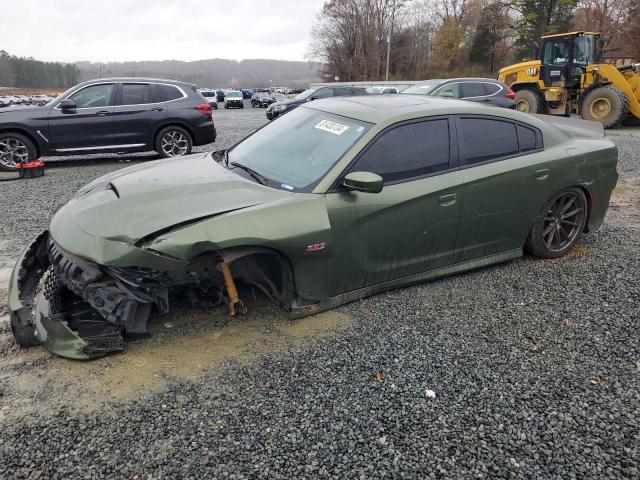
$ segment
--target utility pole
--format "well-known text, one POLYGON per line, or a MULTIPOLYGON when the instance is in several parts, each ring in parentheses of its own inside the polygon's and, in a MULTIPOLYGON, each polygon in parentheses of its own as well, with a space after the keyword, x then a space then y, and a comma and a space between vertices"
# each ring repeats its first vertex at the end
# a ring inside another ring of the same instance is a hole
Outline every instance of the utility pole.
POLYGON ((388 81, 389 79, 390 57, 391 36, 393 32, 393 29, 395 20, 396 6, 396 0, 393 0, 393 6, 392 10, 391 23, 387 35, 387 48, 386 69, 385 80, 388 81))

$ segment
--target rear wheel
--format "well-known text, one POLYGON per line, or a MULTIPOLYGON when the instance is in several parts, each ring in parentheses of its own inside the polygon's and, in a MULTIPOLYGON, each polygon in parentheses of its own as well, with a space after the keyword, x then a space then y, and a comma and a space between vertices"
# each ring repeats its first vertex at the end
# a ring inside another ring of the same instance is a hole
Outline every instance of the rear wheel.
POLYGON ((515 102, 517 110, 524 113, 538 114, 543 113, 541 114, 547 113, 547 106, 544 98, 540 92, 530 89, 521 89, 516 92, 515 102))
POLYGON ((30 139, 20 134, 11 132, 7 132, 0 134, 0 171, 16 171, 19 163, 35 160, 37 154, 36 149, 33 143, 30 139))
POLYGON ((562 191, 552 197, 545 205, 541 213, 536 219, 526 242, 525 248, 532 254, 541 258, 558 258, 566 254, 575 244, 579 236, 584 230, 587 218, 587 203, 585 194, 581 189, 573 187, 562 191))
POLYGON ((605 128, 615 127, 622 124, 625 120, 629 111, 629 101, 624 92, 616 87, 608 86, 602 86, 589 91, 582 100, 580 106, 580 114, 583 119, 588 120, 597 121, 603 124, 605 128))
POLYGON ((182 128, 177 126, 171 126, 163 129, 157 134, 155 144, 155 149, 163 158, 167 158, 187 155, 191 153, 193 143, 190 134, 182 128))

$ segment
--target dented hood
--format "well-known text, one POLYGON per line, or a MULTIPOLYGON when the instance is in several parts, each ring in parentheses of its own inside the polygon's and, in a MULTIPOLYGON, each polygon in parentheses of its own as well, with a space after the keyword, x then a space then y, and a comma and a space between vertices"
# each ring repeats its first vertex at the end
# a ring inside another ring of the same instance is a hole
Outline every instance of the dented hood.
POLYGON ((200 154, 130 167, 102 177, 83 188, 52 218, 52 234, 69 222, 92 236, 131 243, 167 230, 217 215, 277 200, 292 195, 287 192, 267 187, 246 179, 215 162, 210 154, 200 154))

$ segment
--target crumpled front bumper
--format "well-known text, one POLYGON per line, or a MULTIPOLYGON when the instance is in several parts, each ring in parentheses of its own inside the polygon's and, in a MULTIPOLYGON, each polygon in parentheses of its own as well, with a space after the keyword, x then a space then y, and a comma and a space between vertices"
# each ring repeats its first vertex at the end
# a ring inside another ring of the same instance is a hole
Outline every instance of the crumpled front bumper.
POLYGON ((87 344, 79 335, 70 328, 67 322, 60 318, 53 318, 49 308, 49 302, 41 295, 36 295, 35 291, 42 276, 50 265, 46 251, 46 245, 49 239, 49 231, 42 231, 22 252, 13 270, 10 278, 8 294, 8 303, 11 327, 17 343, 24 347, 40 344, 52 352, 63 357, 75 359, 88 359, 92 357, 84 352, 87 344))

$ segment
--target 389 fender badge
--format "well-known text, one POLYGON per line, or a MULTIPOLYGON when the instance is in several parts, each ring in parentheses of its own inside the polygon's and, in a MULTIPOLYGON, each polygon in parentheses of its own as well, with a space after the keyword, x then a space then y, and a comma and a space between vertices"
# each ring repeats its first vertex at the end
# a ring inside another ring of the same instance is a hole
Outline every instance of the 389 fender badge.
POLYGON ((306 249, 306 252, 312 252, 322 250, 326 247, 326 243, 324 242, 320 242, 322 243, 316 243, 308 245, 306 249))

